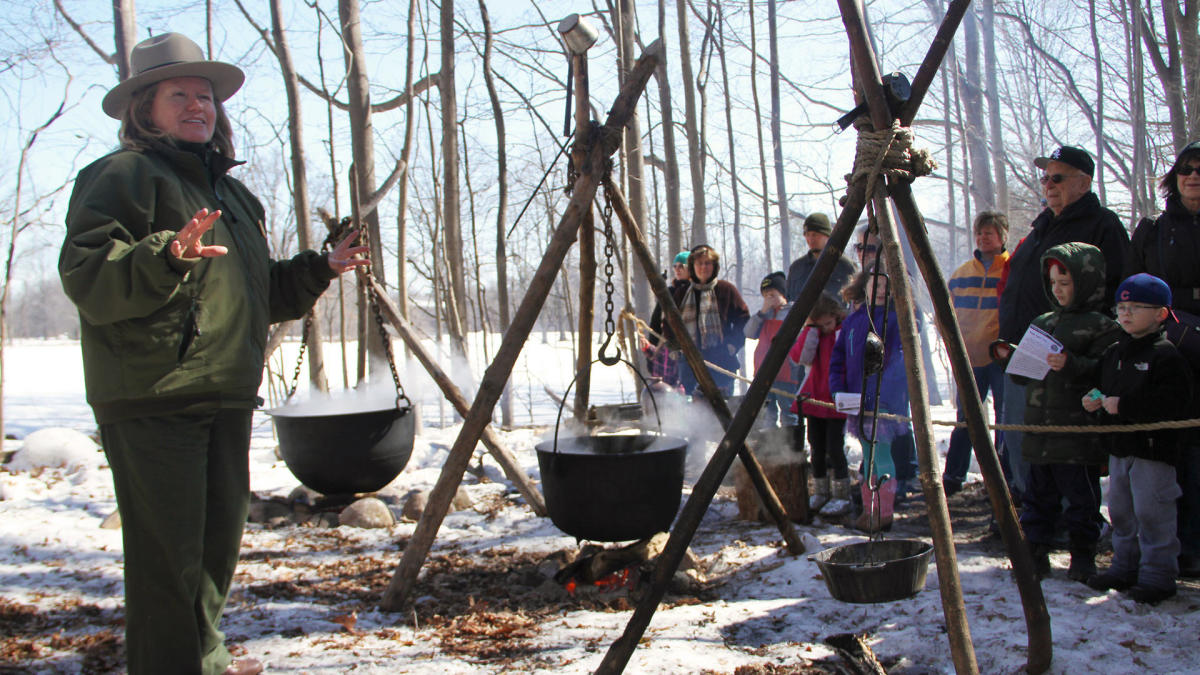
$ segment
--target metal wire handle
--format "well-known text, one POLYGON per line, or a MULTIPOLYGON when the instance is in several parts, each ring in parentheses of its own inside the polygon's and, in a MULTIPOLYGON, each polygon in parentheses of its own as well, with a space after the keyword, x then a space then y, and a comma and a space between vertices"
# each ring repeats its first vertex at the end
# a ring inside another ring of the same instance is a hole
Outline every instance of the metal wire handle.
MULTIPOLYGON (((624 362, 637 374, 650 398, 658 425, 659 436, 663 436, 660 412, 653 392, 650 388, 649 383, 634 364, 618 356, 615 363, 605 365, 613 365, 624 362)), ((555 426, 553 451, 557 454, 558 439, 563 410, 570 391, 577 381, 584 369, 580 369, 575 374, 564 393, 560 401, 555 426)), ((593 364, 603 361, 599 358, 588 363, 588 369, 593 364)))

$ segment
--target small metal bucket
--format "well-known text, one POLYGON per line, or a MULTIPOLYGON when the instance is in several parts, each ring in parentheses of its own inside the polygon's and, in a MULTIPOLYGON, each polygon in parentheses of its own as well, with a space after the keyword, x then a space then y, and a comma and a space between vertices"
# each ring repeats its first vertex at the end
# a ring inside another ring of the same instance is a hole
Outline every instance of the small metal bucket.
POLYGON ((929 559, 933 551, 932 544, 919 540, 898 539, 856 543, 834 547, 808 556, 820 569, 828 590, 834 599, 851 603, 874 603, 895 601, 914 596, 924 588, 929 559))

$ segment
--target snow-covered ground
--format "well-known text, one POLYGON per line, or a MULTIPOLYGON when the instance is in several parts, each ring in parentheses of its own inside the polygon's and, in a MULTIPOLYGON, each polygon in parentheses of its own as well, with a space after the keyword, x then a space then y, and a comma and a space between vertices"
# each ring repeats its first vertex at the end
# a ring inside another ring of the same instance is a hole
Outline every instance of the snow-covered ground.
MULTIPOLYGON (((378 610, 378 600, 416 524, 403 521, 388 529, 249 526, 224 626, 230 644, 268 664, 269 672, 324 673, 417 673, 592 672, 632 616, 627 592, 584 589, 571 597, 542 578, 577 548, 577 542, 531 512, 489 457, 463 481, 476 506, 447 516, 408 609, 398 614, 378 610)), ((122 567, 120 531, 99 527, 115 509, 110 474, 99 451, 66 429, 90 434, 95 427, 84 399, 78 344, 65 341, 28 341, 8 345, 4 352, 4 399, 5 449, 20 451, 0 472, 0 672, 115 672, 120 662, 122 567)), ((626 668, 629 673, 730 673, 742 666, 792 665, 833 656, 821 640, 836 633, 861 632, 892 673, 953 673, 935 566, 931 561, 924 591, 910 599, 888 604, 852 605, 832 600, 814 562, 785 554, 774 527, 737 520, 736 502, 723 493, 709 510, 692 545, 706 583, 693 595, 668 595, 626 668)), ((1200 673, 1199 594, 1192 585, 1158 607, 1139 606, 1118 593, 1098 594, 1065 578, 1066 553, 1055 554, 1056 573, 1043 583, 1054 631, 1053 673, 1200 673)), ((1026 659, 1021 603, 998 541, 980 536, 959 539, 958 562, 975 653, 982 673, 1018 673, 1026 659)), ((431 487, 460 428, 424 376, 404 375, 407 393, 421 404, 424 423, 408 466, 387 490, 395 494, 431 487)), ((574 371, 570 344, 543 344, 539 335, 528 344, 513 378, 518 424, 552 424, 556 408, 541 387, 563 392, 574 371)), ((286 497, 298 483, 277 458, 269 417, 259 415, 251 450, 252 489, 258 497, 286 497)), ((534 445, 546 433, 543 425, 498 434, 531 476, 539 475, 534 445)), ((632 398, 633 381, 619 369, 597 368, 593 377, 594 401, 615 402, 632 398)), ((863 540, 850 529, 818 522, 797 529, 822 547, 863 540)), ((921 531, 918 503, 908 505, 889 539, 921 531)), ((949 428, 937 427, 939 450, 944 454, 949 428)), ((939 406, 934 419, 953 419, 951 406, 939 406)), ((335 366, 342 358, 331 346, 326 361, 335 366)), ((980 493, 974 485, 956 503, 980 493)), ((285 357, 279 371, 292 371, 285 357)))

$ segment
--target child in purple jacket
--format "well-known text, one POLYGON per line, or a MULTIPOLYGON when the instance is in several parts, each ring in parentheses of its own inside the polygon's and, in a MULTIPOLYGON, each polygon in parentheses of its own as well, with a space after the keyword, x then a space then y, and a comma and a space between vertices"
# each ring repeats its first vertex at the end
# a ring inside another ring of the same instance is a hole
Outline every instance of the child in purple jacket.
MULTIPOLYGON (((878 397, 878 412, 908 416, 909 398, 897 314, 888 299, 886 277, 880 276, 877 280, 868 272, 861 272, 851 285, 865 284, 867 300, 846 318, 836 341, 830 364, 829 382, 831 393, 862 393, 861 411, 874 411, 878 397), (875 333, 885 340, 882 371, 868 375, 864 394, 863 381, 867 336, 873 325, 875 333)), ((851 414, 847 420, 846 429, 863 443, 864 477, 862 485, 863 513, 854 525, 860 530, 873 531, 891 528, 897 483, 894 477, 896 472, 891 453, 892 440, 911 432, 910 423, 851 414), (874 483, 878 490, 878 511, 871 488, 874 483), (866 439, 871 438, 873 425, 875 442, 872 450, 866 439), (883 476, 888 479, 879 484, 883 476)))

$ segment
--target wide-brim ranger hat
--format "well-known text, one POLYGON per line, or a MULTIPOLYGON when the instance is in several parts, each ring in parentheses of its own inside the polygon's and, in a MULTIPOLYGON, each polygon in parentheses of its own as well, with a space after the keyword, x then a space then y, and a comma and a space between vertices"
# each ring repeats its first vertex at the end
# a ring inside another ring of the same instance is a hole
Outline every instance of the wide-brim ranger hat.
POLYGON ((1060 146, 1048 156, 1035 158, 1034 163, 1036 167, 1045 170, 1051 161, 1057 161, 1078 169, 1090 177, 1094 177, 1095 164, 1088 152, 1080 148, 1072 146, 1060 146))
POLYGON ((214 96, 221 101, 225 101, 241 87, 245 78, 243 71, 234 65, 217 61, 206 60, 200 47, 186 36, 176 33, 163 33, 138 43, 131 51, 130 60, 132 75, 108 91, 102 102, 102 110, 113 119, 121 119, 128 104, 134 94, 144 88, 167 79, 182 77, 198 77, 206 79, 211 83, 214 96))

